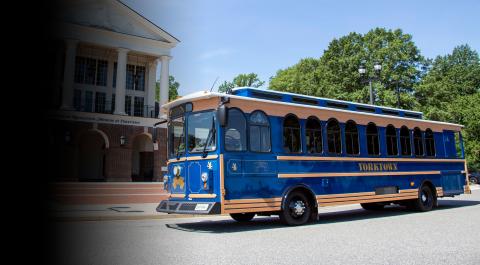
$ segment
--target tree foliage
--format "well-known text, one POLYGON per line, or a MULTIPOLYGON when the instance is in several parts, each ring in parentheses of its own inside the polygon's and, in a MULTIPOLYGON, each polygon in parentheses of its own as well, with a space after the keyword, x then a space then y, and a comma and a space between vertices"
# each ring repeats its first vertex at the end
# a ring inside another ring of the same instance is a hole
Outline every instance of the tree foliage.
POLYGON ((423 111, 427 119, 451 122, 464 125, 463 136, 468 164, 471 170, 480 170, 480 61, 478 53, 466 45, 457 46, 450 55, 438 56, 435 60, 425 59, 412 40, 412 36, 404 33, 399 29, 395 30, 388 30, 381 28, 376 28, 363 35, 354 32, 340 38, 332 40, 320 58, 304 58, 294 65, 285 69, 278 70, 275 76, 270 78, 269 89, 365 103, 369 102, 369 91, 368 86, 362 79, 358 72, 359 65, 365 60, 368 77, 374 77, 373 64, 378 61, 383 66, 377 81, 373 82, 376 104, 387 106, 397 106, 397 82, 401 91, 400 108, 423 111))
MULTIPOLYGON (((169 101, 175 100, 178 96, 178 89, 180 85, 179 82, 175 81, 175 79, 173 76, 169 76, 169 101)), ((156 84, 156 93, 155 95, 156 101, 160 101, 160 82, 157 81, 156 84)))
POLYGON ((428 73, 417 86, 415 93, 417 99, 420 104, 420 109, 428 119, 458 123, 465 126, 463 132, 466 156, 470 169, 480 170, 480 58, 477 52, 473 50, 467 45, 462 45, 455 48, 451 54, 444 56, 438 56, 433 62, 428 73))
POLYGON ((412 36, 404 33, 399 29, 393 31, 380 28, 376 28, 364 35, 357 33, 351 33, 346 36, 331 41, 327 49, 319 59, 311 58, 302 59, 294 66, 278 71, 276 75, 270 79, 270 89, 354 101, 368 103, 369 99, 368 87, 359 74, 358 69, 362 61, 366 62, 367 75, 374 78, 373 66, 375 62, 381 63, 382 67, 378 82, 374 82, 376 101, 383 105, 390 106, 396 106, 397 101, 395 81, 399 81, 399 86, 401 90, 401 106, 405 108, 414 108, 416 104, 411 88, 422 77, 425 60, 412 40, 412 36))
POLYGON ((257 88, 262 86, 265 82, 260 80, 257 75, 258 74, 252 73, 248 73, 250 74, 240 74, 235 77, 232 82, 229 82, 225 81, 218 87, 218 91, 221 92, 225 92, 235 87, 244 87, 246 86, 251 87, 255 87, 257 88))

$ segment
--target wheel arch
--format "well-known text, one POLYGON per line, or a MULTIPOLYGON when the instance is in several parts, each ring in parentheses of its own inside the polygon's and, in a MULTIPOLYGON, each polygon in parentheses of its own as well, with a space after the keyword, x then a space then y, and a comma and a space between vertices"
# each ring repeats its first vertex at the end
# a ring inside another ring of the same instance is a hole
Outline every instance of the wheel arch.
POLYGON ((419 189, 425 185, 429 187, 432 191, 435 196, 436 199, 438 196, 437 192, 436 187, 432 180, 428 179, 424 179, 419 187, 419 189))
POLYGON ((285 190, 282 196, 282 200, 281 207, 282 210, 285 209, 286 203, 286 199, 291 192, 296 191, 302 191, 305 195, 306 193, 307 198, 312 201, 315 208, 318 208, 318 205, 315 194, 311 188, 304 184, 296 184, 298 185, 291 186, 285 190))

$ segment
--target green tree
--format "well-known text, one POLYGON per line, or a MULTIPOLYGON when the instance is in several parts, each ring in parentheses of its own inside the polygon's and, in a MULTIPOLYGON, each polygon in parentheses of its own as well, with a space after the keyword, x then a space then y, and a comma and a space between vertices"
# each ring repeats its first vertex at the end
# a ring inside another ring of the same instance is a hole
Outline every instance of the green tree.
POLYGON ((480 59, 479 54, 467 45, 462 45, 454 48, 451 54, 444 56, 438 56, 433 62, 427 74, 417 86, 415 94, 420 104, 420 110, 424 112, 426 118, 441 121, 457 123, 464 125, 463 136, 465 147, 465 152, 468 163, 470 169, 476 170, 480 170, 480 59))
POLYGON ((218 87, 218 91, 221 92, 225 92, 235 87, 244 87, 246 86, 251 87, 255 87, 257 88, 263 86, 265 82, 260 80, 257 75, 258 74, 252 73, 248 74, 240 74, 235 77, 232 82, 229 82, 225 81, 218 87))
POLYGON ((395 81, 400 81, 401 95, 401 108, 414 108, 416 104, 412 88, 424 74, 424 65, 426 61, 422 56, 412 40, 412 35, 404 34, 400 29, 392 30, 387 30, 383 28, 376 28, 363 35, 354 32, 338 39, 332 40, 322 56, 318 59, 310 58, 303 59, 295 65, 283 70, 279 70, 275 76, 271 78, 269 88, 275 90, 286 91, 310 95, 361 102, 369 103, 368 85, 362 82, 358 69, 362 61, 366 61, 367 75, 373 76, 373 66, 374 62, 381 62, 382 68, 379 78, 379 82, 374 82, 376 102, 388 106, 396 106, 397 101, 395 81))
MULTIPOLYGON (((180 85, 175 79, 173 76, 169 76, 169 101, 175 100, 178 96, 178 89, 180 85)), ((156 101, 160 101, 160 82, 157 81, 156 84, 156 93, 155 95, 156 101)))

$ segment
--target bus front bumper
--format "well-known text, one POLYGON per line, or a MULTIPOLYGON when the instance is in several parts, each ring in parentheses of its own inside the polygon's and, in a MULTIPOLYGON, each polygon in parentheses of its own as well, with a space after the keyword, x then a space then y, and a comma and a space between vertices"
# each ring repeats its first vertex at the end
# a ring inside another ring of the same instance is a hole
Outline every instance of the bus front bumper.
POLYGON ((176 201, 162 200, 155 210, 158 212, 170 213, 185 214, 219 214, 221 210, 221 206, 219 202, 202 202, 180 201, 176 201))

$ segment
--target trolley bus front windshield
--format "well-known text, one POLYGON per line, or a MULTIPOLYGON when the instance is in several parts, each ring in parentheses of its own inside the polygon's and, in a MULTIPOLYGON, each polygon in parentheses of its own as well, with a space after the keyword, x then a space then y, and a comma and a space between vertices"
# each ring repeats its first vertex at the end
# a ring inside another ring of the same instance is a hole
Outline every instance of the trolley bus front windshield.
POLYGON ((169 130, 169 151, 170 157, 179 157, 185 154, 188 139, 188 153, 199 153, 213 151, 216 149, 215 120, 215 112, 210 111, 208 112, 191 113, 187 114, 187 128, 185 128, 185 116, 176 117, 171 120, 168 130, 169 130))

